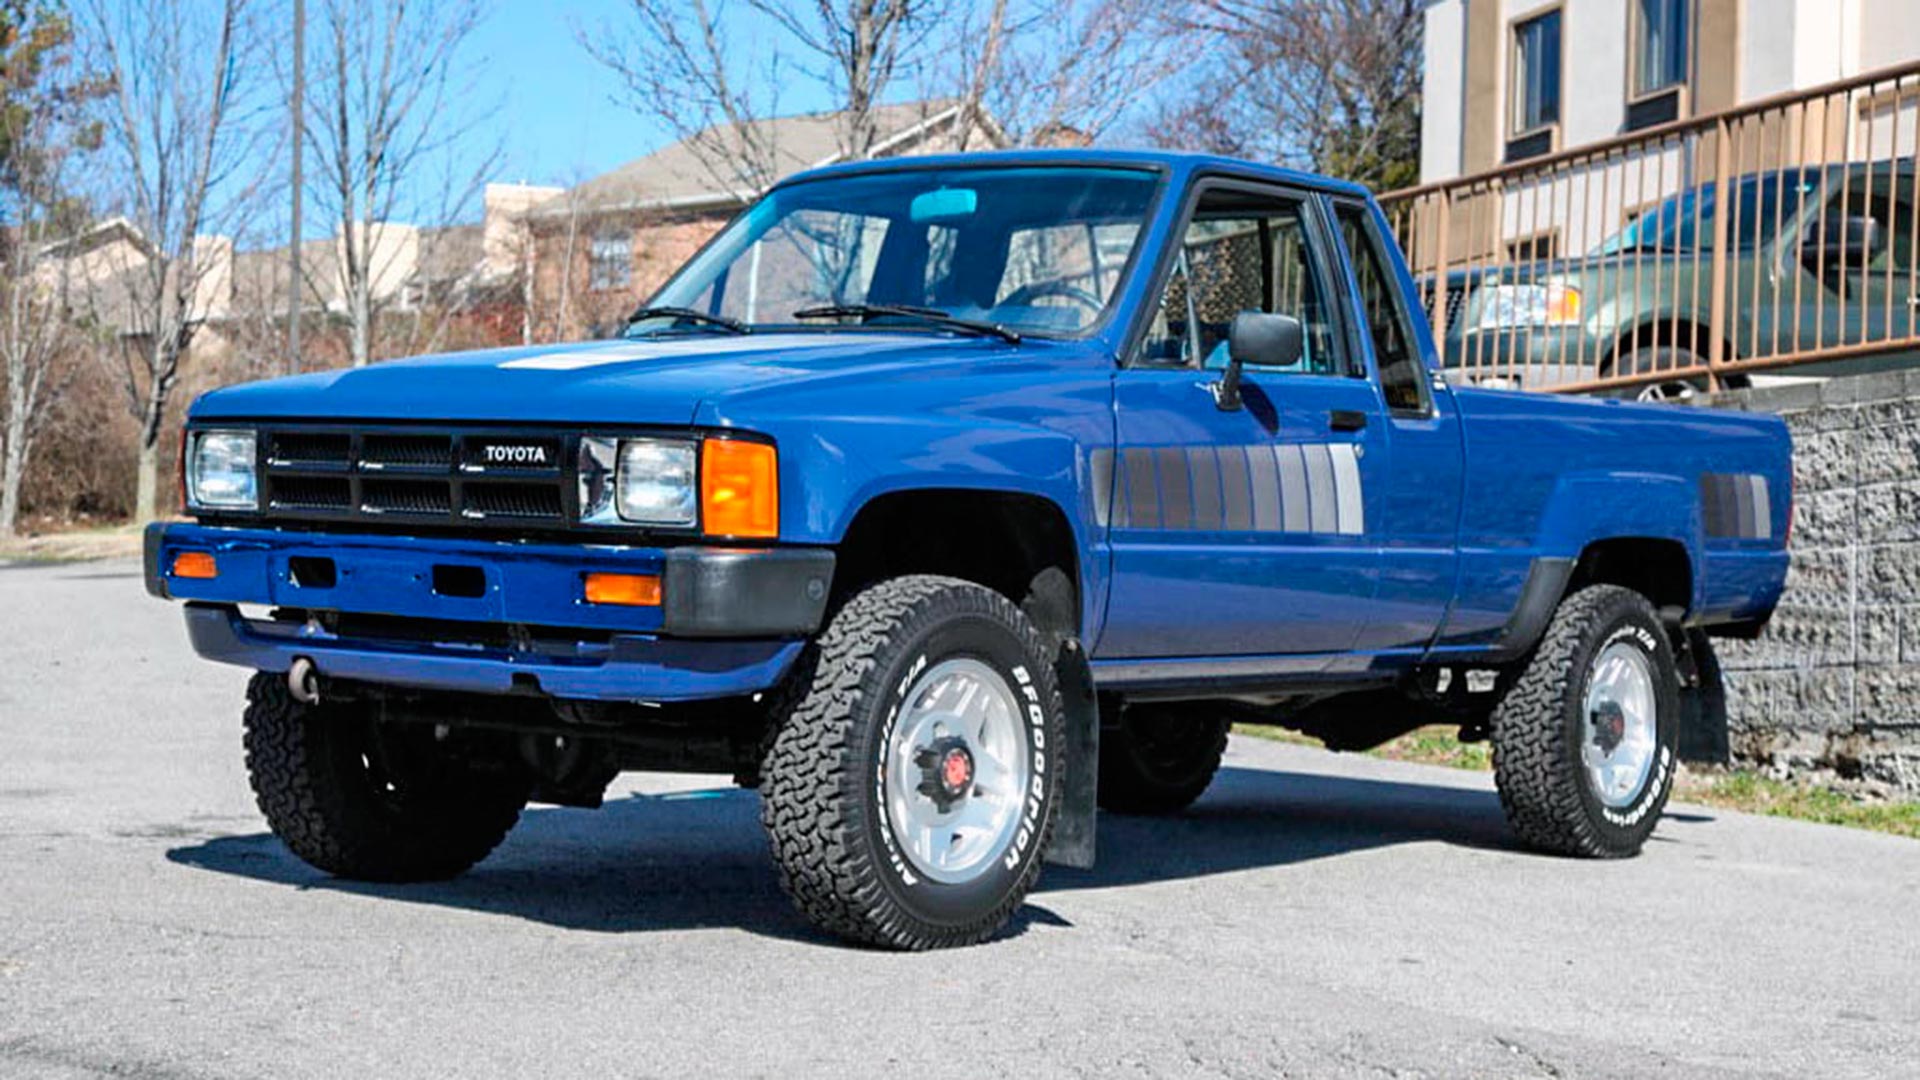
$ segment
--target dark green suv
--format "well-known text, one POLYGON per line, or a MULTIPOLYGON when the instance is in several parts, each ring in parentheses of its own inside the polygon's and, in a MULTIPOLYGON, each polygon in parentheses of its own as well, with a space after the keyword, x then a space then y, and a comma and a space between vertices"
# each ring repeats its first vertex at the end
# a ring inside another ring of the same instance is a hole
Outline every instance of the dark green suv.
MULTIPOLYGON (((1532 389, 1659 373, 1671 376, 1604 391, 1645 399, 1681 398, 1704 388, 1713 335, 1713 286, 1718 184, 1689 188, 1643 212, 1583 257, 1458 269, 1447 276, 1447 324, 1441 346, 1448 369, 1470 382, 1532 389)), ((1920 220, 1916 215, 1914 163, 1905 161, 1783 168, 1734 178, 1732 211, 1724 228, 1726 300, 1720 322, 1721 358, 1742 365, 1722 374, 1722 385, 1744 386, 1756 361, 1793 361, 1793 374, 1828 374, 1920 359, 1920 288, 1914 259, 1920 220)), ((1423 283, 1432 305, 1431 276, 1423 283)))

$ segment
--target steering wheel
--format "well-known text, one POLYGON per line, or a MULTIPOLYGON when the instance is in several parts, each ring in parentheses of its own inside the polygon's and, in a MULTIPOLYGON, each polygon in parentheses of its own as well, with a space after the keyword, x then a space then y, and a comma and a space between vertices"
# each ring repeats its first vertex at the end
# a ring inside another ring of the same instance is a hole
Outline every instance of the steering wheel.
POLYGON ((1086 289, 1060 281, 1042 281, 1021 286, 998 303, 995 307, 1016 306, 1033 306, 1033 301, 1051 297, 1061 297, 1085 307, 1090 315, 1097 318, 1105 307, 1104 301, 1086 289))

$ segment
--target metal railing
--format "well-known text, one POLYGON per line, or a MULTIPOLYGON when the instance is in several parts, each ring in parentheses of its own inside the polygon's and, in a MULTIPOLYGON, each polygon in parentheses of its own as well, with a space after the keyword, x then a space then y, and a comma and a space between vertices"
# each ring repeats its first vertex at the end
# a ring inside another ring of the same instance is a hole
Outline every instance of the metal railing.
POLYGON ((1423 290, 1444 361, 1457 378, 1520 388, 1661 396, 1742 384, 1752 372, 1785 368, 1818 375, 1815 364, 1868 357, 1920 358, 1920 191, 1920 61, 1678 122, 1469 176, 1382 195, 1381 199, 1423 290))

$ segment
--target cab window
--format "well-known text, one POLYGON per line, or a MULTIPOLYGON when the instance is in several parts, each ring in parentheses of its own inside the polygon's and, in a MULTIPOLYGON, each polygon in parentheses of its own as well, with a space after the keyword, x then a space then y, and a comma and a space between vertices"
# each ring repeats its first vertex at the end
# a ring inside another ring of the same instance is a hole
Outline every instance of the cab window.
POLYGON ((1431 409, 1430 390, 1407 310, 1379 232, 1365 206, 1341 203, 1336 210, 1341 232, 1351 263, 1365 322, 1364 330, 1372 346, 1386 404, 1397 413, 1426 415, 1431 409))
POLYGON ((1351 371, 1330 318, 1327 289, 1308 212, 1303 201, 1231 189, 1203 191, 1182 235, 1182 241, 1153 319, 1134 359, 1145 366, 1225 368, 1228 358, 1227 334, 1234 316, 1242 312, 1284 313, 1300 320, 1305 331, 1305 352, 1300 362, 1284 367, 1248 366, 1270 374, 1345 375, 1351 371))

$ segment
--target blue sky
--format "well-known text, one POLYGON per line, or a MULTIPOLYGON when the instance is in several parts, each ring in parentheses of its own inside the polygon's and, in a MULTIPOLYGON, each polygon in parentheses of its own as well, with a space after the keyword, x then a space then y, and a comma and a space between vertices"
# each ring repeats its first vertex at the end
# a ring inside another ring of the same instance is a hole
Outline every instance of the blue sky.
MULTIPOLYGON (((578 41, 578 31, 595 32, 609 21, 617 25, 633 18, 626 0, 499 0, 472 40, 473 55, 484 60, 501 97, 502 139, 506 156, 499 179, 562 183, 604 172, 659 147, 666 135, 617 99, 622 89, 618 77, 587 54, 578 41)), ((825 103, 790 97, 782 100, 782 112, 821 107, 825 103)), ((750 36, 761 29, 746 10, 728 15, 750 36)), ((477 149, 491 140, 492 132, 475 140, 477 149)))

